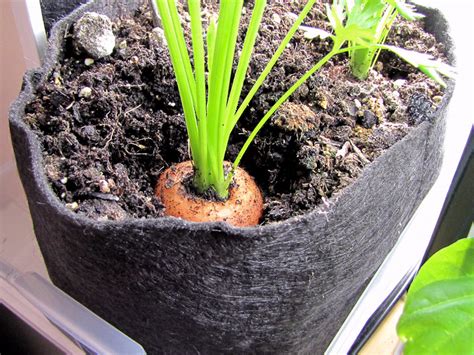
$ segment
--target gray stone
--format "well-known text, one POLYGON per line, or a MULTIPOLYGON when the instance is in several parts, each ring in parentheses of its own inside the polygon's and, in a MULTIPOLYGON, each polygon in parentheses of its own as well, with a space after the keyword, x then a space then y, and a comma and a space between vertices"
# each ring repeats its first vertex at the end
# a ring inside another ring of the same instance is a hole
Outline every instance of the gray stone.
POLYGON ((372 112, 368 110, 364 110, 363 115, 361 122, 363 127, 366 128, 372 128, 377 122, 377 118, 372 112))
POLYGON ((115 37, 112 30, 112 22, 107 16, 92 12, 87 12, 75 23, 74 32, 75 45, 77 49, 86 51, 90 56, 96 59, 99 59, 112 54, 115 46, 115 37))

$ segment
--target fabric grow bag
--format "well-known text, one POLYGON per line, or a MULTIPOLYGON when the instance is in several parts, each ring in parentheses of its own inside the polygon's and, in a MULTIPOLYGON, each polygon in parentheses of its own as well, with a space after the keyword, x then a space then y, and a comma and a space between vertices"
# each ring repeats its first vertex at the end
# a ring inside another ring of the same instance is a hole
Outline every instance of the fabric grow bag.
MULTIPOLYGON (((262 353, 323 353, 371 277, 395 243, 401 232, 436 178, 440 166, 446 107, 449 93, 433 122, 424 122, 365 169, 361 177, 324 207, 302 216, 282 222, 254 228, 234 228, 222 223, 195 224, 172 218, 129 220, 122 222, 97 222, 67 210, 49 187, 43 169, 41 148, 34 133, 23 121, 25 106, 35 96, 35 89, 49 74, 60 56, 65 28, 75 21, 86 11, 94 11, 115 17, 138 6, 139 2, 101 0, 85 5, 57 24, 53 29, 46 61, 43 67, 26 75, 22 92, 12 107, 10 114, 11 133, 20 176, 26 192, 37 238, 50 276, 55 285, 141 343, 149 353, 262 353)), ((431 11, 428 20, 440 38, 449 44, 445 22, 437 11, 431 11)))

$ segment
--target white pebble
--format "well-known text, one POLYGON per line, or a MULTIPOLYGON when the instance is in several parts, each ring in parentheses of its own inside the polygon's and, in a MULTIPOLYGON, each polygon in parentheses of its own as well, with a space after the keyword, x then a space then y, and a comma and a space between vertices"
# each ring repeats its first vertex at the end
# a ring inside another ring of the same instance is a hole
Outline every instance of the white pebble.
POLYGON ((87 98, 91 96, 92 94, 92 89, 89 87, 84 87, 80 90, 79 95, 79 97, 87 98))
POLYGON ((66 208, 67 208, 73 211, 77 210, 79 208, 79 204, 77 202, 73 202, 71 203, 67 203, 65 204, 66 208))
POLYGON ((406 82, 406 80, 402 79, 397 79, 399 80, 395 80, 393 83, 394 88, 396 88, 397 89, 402 87, 406 82))
POLYGON ((277 14, 276 13, 272 15, 272 21, 277 24, 280 24, 281 22, 281 17, 277 14))
POLYGON ((108 182, 105 180, 100 180, 99 183, 99 188, 102 193, 108 193, 110 192, 110 188, 108 182))

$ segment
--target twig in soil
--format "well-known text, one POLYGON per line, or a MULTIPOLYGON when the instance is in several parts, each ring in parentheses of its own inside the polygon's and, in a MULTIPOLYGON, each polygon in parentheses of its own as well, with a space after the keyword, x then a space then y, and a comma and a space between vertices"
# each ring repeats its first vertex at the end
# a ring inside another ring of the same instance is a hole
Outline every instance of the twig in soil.
MULTIPOLYGON (((109 145, 110 143, 113 139, 114 133, 115 135, 116 126, 112 126, 112 130, 103 147, 103 149, 106 149, 109 145)), ((109 126, 111 125, 106 125, 109 126)))
POLYGON ((72 108, 75 102, 76 101, 73 101, 64 109, 68 110, 72 108))
MULTIPOLYGON (((116 126, 113 126, 109 124, 99 124, 99 126, 110 127, 112 128, 112 130, 110 134, 108 135, 107 140, 102 148, 102 149, 106 149, 109 145, 112 140, 116 130, 116 126)), ((105 119, 107 119, 110 113, 110 110, 105 116, 104 120, 105 119)), ((116 121, 117 123, 117 115, 115 115, 116 121)))
POLYGON ((128 110, 124 112, 124 115, 126 115, 136 110, 142 106, 142 103, 140 104, 139 105, 128 110))
POLYGON ((113 201, 117 202, 121 200, 120 199, 118 196, 110 194, 103 193, 97 192, 91 192, 89 195, 92 197, 104 200, 113 201))
POLYGON ((144 145, 139 143, 139 142, 148 140, 153 142, 154 143, 152 139, 150 138, 144 138, 136 141, 127 143, 127 144, 124 149, 126 153, 130 155, 139 156, 154 156, 157 148, 155 144, 152 152, 150 153, 145 153, 147 152, 142 153, 138 152, 133 152, 128 149, 129 146, 134 146, 141 150, 144 150, 148 148, 148 147, 144 145))
POLYGON ((117 88, 125 88, 129 89, 134 88, 141 88, 147 85, 143 83, 144 84, 130 84, 129 83, 125 84, 117 85, 117 88))
POLYGON ((370 161, 362 152, 352 141, 353 140, 349 140, 350 144, 351 145, 353 150, 361 160, 364 164, 369 164, 370 162, 370 161))

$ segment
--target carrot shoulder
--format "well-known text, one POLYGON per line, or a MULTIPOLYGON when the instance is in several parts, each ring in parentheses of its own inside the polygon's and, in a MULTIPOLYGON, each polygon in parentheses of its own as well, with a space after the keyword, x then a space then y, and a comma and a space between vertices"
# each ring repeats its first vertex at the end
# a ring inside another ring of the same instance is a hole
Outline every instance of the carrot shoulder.
POLYGON ((161 174, 156 187, 155 194, 161 201, 165 208, 165 214, 169 216, 179 217, 189 221, 200 222, 205 222, 224 221, 232 225, 241 227, 257 225, 263 213, 263 198, 260 190, 250 175, 241 168, 237 168, 234 174, 234 179, 229 191, 229 196, 227 200, 223 201, 214 201, 203 198, 190 193, 182 181, 188 181, 194 172, 192 164, 189 160, 175 165, 169 168, 161 174))

